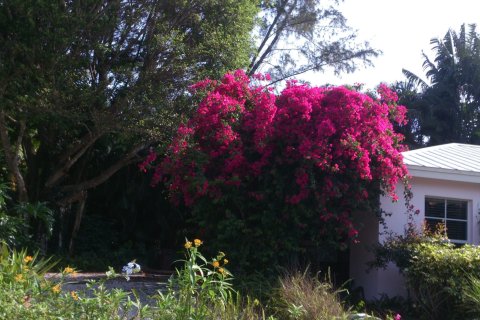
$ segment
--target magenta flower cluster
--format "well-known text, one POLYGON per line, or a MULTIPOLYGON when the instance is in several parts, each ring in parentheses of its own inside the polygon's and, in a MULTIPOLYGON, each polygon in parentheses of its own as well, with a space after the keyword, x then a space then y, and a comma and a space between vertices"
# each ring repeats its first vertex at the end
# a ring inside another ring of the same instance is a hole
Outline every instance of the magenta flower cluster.
MULTIPOLYGON (((343 87, 312 87, 292 81, 278 96, 261 84, 262 75, 249 78, 241 69, 232 73, 226 74, 221 81, 205 80, 191 87, 192 92, 203 97, 194 115, 187 123, 180 126, 164 160, 156 165, 152 183, 156 184, 163 180, 168 186, 174 201, 193 207, 200 198, 220 199, 226 192, 237 193, 247 201, 255 201, 259 204, 275 197, 281 197, 286 206, 295 206, 305 202, 314 203, 321 221, 335 221, 339 226, 338 231, 355 238, 357 232, 351 217, 354 203, 367 201, 372 185, 395 198, 395 185, 408 174, 402 159, 402 136, 394 132, 393 123, 406 124, 405 107, 396 105, 397 95, 384 85, 379 86, 376 97, 343 87), (278 181, 272 176, 281 175, 286 187, 280 192, 274 188, 258 189, 262 181, 278 181)), ((143 168, 156 157, 152 154, 139 166, 143 168)))

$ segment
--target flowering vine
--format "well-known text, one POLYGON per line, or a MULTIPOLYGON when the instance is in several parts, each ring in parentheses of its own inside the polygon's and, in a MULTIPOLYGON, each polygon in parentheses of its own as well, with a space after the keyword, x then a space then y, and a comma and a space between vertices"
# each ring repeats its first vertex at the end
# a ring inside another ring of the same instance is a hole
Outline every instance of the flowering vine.
MULTIPOLYGON (((250 215, 275 210, 276 218, 294 223, 293 227, 302 229, 314 219, 318 234, 333 228, 338 235, 354 238, 358 232, 351 214, 380 193, 388 194, 396 201, 395 187, 408 173, 402 161, 402 136, 394 132, 393 123, 406 124, 405 107, 396 105, 397 97, 386 85, 379 86, 376 97, 342 87, 312 87, 292 81, 278 96, 261 84, 263 76, 249 78, 242 70, 224 75, 220 81, 205 80, 192 86, 192 93, 203 97, 195 113, 188 122, 180 126, 165 158, 156 165, 152 183, 166 182, 174 203, 182 203, 197 210, 203 206, 219 212, 218 217, 225 217, 225 211, 244 220, 250 215), (211 208, 212 200, 217 205, 211 208)), ((140 166, 143 170, 156 156, 151 153, 140 166)))

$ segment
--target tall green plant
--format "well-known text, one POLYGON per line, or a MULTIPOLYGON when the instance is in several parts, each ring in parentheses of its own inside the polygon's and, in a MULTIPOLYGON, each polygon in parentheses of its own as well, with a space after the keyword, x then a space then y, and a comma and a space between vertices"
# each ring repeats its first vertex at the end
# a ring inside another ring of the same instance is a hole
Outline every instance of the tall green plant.
POLYGON ((225 266, 228 262, 224 253, 220 252, 216 257, 209 261, 200 253, 199 248, 202 244, 202 240, 196 239, 192 242, 187 240, 185 244, 186 254, 185 260, 180 260, 182 266, 176 270, 176 275, 170 279, 166 293, 159 292, 158 303, 160 307, 160 311, 173 317, 172 319, 206 319, 211 317, 212 313, 220 308, 226 311, 227 306, 232 302, 235 294, 231 283, 232 279, 232 275, 225 266))

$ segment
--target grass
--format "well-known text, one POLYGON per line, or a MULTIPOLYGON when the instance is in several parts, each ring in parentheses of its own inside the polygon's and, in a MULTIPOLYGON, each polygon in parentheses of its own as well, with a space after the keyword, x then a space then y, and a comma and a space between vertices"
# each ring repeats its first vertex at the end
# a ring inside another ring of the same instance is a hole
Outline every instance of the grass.
POLYGON ((309 275, 308 270, 304 272, 294 272, 286 275, 279 280, 279 286, 274 295, 274 304, 279 318, 284 319, 315 320, 323 320, 346 319, 348 314, 349 309, 345 307, 340 298, 340 291, 334 288, 328 276, 322 281, 316 276, 309 275))

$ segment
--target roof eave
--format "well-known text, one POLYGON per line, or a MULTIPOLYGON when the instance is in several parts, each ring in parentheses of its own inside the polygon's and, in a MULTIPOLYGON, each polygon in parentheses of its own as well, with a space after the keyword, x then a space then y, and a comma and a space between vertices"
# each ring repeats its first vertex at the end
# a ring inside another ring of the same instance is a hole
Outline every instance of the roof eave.
POLYGON ((450 169, 427 167, 423 166, 411 165, 407 164, 407 167, 411 176, 414 177, 428 178, 432 179, 453 181, 475 183, 480 183, 480 172, 458 170, 454 169, 450 169))

